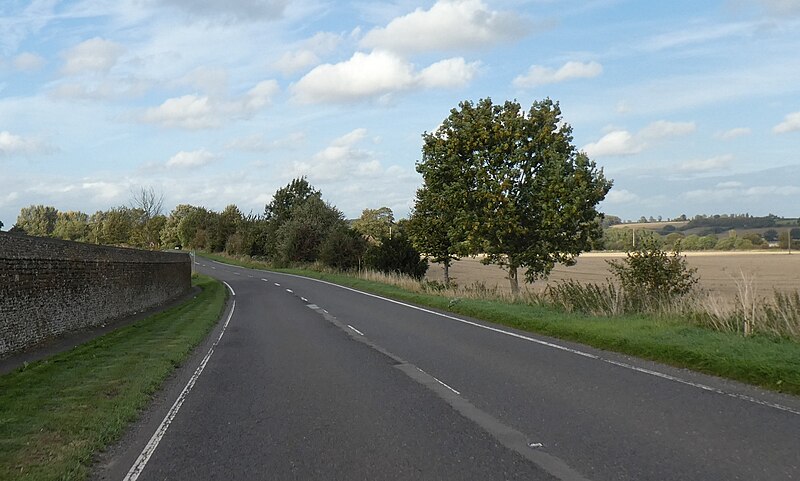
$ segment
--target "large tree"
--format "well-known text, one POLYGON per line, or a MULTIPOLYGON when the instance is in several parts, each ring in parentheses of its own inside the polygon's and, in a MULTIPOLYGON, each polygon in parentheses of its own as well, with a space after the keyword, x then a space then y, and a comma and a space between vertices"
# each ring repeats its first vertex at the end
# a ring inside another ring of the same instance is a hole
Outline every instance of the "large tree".
POLYGON ((518 269, 524 268, 526 282, 546 277, 556 263, 574 264, 576 256, 588 249, 601 233, 596 219, 602 215, 595 209, 611 187, 611 183, 588 157, 572 145, 572 129, 562 119, 559 104, 548 99, 534 103, 526 113, 516 101, 495 105, 488 97, 475 104, 466 100, 452 111, 435 133, 424 133, 423 157, 417 168, 425 182, 423 188, 449 200, 439 203, 452 221, 447 231, 448 239, 464 239, 460 246, 468 254, 484 253, 486 263, 495 263, 506 269, 513 293, 519 292, 518 269))

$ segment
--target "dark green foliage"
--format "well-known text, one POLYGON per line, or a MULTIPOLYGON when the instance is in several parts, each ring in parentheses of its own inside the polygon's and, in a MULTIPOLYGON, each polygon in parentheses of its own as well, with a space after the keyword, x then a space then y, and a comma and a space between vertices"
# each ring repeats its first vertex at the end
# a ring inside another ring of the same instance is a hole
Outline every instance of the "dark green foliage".
POLYGON ((700 215, 696 216, 684 226, 680 230, 687 230, 700 227, 708 227, 713 229, 714 233, 718 233, 733 229, 747 229, 773 227, 777 225, 778 217, 772 214, 762 217, 755 217, 748 214, 724 215, 711 215, 713 216, 700 215))
POLYGON ((282 224, 288 220, 293 207, 302 203, 313 196, 321 197, 320 192, 313 188, 304 177, 294 179, 286 186, 276 191, 271 202, 265 206, 265 216, 266 220, 274 222, 278 225, 282 224))
POLYGON ((339 227, 332 230, 320 246, 319 251, 319 260, 326 265, 344 271, 359 269, 361 266, 363 257, 367 247, 367 242, 359 232, 346 227, 339 227))
POLYGON ((421 258, 420 252, 414 248, 409 239, 404 234, 398 234, 390 238, 386 238, 382 239, 380 244, 372 246, 368 249, 365 255, 365 263, 367 267, 383 272, 388 273, 405 274, 417 279, 421 279, 427 271, 428 263, 426 259, 421 258))
POLYGON ((571 127, 562 121, 559 105, 549 99, 534 103, 527 113, 517 101, 496 105, 488 98, 477 103, 463 102, 450 113, 436 132, 423 134, 423 158, 417 167, 425 182, 416 210, 440 209, 444 212, 442 225, 448 231, 434 233, 440 239, 447 239, 465 253, 485 253, 487 261, 507 268, 513 292, 518 292, 517 268, 526 268, 525 279, 530 282, 547 276, 556 263, 573 264, 577 255, 591 247, 591 243, 601 236, 596 207, 611 187, 611 183, 588 157, 572 145, 571 127))
MULTIPOLYGON (((685 257, 680 255, 679 247, 670 255, 661 249, 653 241, 645 241, 638 248, 628 251, 626 259, 622 262, 614 261, 607 261, 612 273, 619 282, 626 296, 626 301, 648 305, 654 301, 667 300, 686 295, 692 291, 698 281, 696 274, 697 269, 688 267, 685 257)), ((637 306, 631 306, 635 311, 637 306)))
POLYGON ((457 253, 459 242, 464 239, 459 238, 458 230, 453 228, 455 221, 455 211, 450 207, 454 200, 424 187, 417 190, 415 206, 408 225, 409 237, 415 248, 431 258, 433 262, 443 264, 445 285, 450 283, 449 268, 453 260, 459 260, 457 253))
POLYGON ((293 205, 288 215, 288 220, 281 225, 276 232, 275 260, 282 265, 300 262, 315 262, 319 255, 321 245, 334 229, 344 227, 344 222, 342 213, 332 206, 324 202, 318 193, 300 202, 293 205))

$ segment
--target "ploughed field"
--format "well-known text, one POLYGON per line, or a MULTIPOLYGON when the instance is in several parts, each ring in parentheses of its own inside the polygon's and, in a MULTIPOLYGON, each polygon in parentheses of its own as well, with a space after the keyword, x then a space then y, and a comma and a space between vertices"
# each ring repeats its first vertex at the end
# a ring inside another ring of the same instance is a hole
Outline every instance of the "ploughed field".
MULTIPOLYGON (((742 275, 751 280, 759 296, 772 296, 773 290, 779 290, 784 292, 800 290, 800 252, 789 254, 785 252, 694 252, 686 253, 686 258, 689 265, 696 268, 700 287, 721 297, 733 298, 738 291, 737 282, 741 283, 742 275)), ((612 259, 621 260, 625 258, 625 253, 597 253, 584 253, 579 257, 576 265, 569 267, 557 265, 547 281, 538 281, 532 285, 520 283, 521 287, 537 291, 542 290, 547 284, 569 279, 584 282, 602 283, 611 276, 606 260, 612 259)), ((488 288, 496 288, 500 290, 510 290, 505 271, 494 265, 484 265, 476 258, 465 258, 454 263, 450 271, 451 276, 460 287, 468 287, 476 283, 482 283, 488 288)), ((443 271, 440 265, 432 263, 426 277, 430 280, 443 281, 443 271)), ((520 280, 523 274, 520 270, 520 280)))

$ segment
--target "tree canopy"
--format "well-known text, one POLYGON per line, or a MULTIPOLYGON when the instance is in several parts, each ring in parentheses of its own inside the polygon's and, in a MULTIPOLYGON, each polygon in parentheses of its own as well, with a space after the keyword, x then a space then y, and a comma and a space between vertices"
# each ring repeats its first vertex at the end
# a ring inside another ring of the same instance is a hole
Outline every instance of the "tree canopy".
POLYGON ((556 263, 574 264, 576 256, 588 249, 601 234, 597 218, 602 216, 595 208, 611 188, 611 183, 588 157, 572 145, 571 127, 563 121, 559 104, 548 99, 534 103, 526 113, 518 102, 509 101, 497 105, 487 98, 475 103, 465 101, 452 111, 435 133, 425 133, 422 159, 416 167, 425 180, 415 210, 420 216, 434 208, 445 221, 435 235, 451 243, 450 249, 472 254, 484 253, 487 263, 495 263, 507 269, 513 292, 518 292, 518 268, 525 268, 525 280, 529 282, 547 276, 556 263))

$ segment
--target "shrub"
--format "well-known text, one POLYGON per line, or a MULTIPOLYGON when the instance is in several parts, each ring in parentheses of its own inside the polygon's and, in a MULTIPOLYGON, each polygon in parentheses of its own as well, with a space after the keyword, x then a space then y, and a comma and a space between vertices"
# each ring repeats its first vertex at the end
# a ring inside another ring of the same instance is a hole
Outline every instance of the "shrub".
POLYGON ((410 242, 404 235, 399 234, 389 238, 384 238, 379 245, 370 246, 365 255, 365 263, 367 267, 386 273, 406 274, 418 280, 423 277, 428 268, 428 263, 426 259, 422 259, 420 252, 415 249, 410 242))
POLYGON ((367 247, 367 243, 363 236, 355 230, 345 227, 340 227, 332 231, 322 243, 320 247, 319 260, 326 265, 343 271, 357 269, 361 267, 361 261, 367 247))
POLYGON ((626 296, 626 301, 635 304, 628 307, 634 310, 645 310, 646 306, 684 296, 692 292, 698 280, 696 276, 697 268, 689 268, 684 257, 680 255, 679 246, 670 255, 649 241, 645 241, 636 250, 628 251, 626 259, 622 262, 614 261, 607 261, 613 274, 619 282, 626 296))

